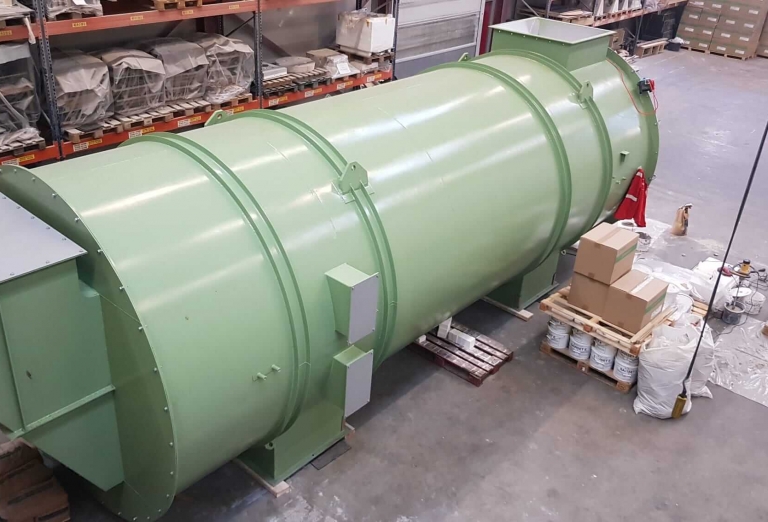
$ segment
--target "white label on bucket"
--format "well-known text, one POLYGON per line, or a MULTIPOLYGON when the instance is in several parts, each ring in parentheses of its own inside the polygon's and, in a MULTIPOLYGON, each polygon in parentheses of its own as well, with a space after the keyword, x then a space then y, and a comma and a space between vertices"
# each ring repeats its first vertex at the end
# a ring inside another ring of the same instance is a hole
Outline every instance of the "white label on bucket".
POLYGON ((629 383, 635 382, 637 375, 638 367, 630 367, 625 365, 617 359, 614 368, 614 377, 618 380, 629 383))
POLYGON ((604 371, 608 371, 612 368, 614 361, 613 357, 603 355, 593 351, 590 356, 590 364, 593 368, 604 371))

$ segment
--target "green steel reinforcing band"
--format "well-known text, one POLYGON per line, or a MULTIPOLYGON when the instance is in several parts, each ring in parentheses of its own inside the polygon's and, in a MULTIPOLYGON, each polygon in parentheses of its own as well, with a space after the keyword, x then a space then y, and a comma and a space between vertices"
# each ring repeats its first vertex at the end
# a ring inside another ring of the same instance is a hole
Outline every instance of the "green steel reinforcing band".
POLYGON ((284 411, 289 412, 268 436, 270 440, 288 429, 299 415, 306 391, 309 374, 309 333, 306 312, 297 279, 285 250, 274 228, 262 208, 239 178, 218 158, 198 143, 181 135, 168 133, 153 133, 125 142, 128 144, 140 141, 149 141, 161 143, 176 149, 187 155, 199 164, 227 191, 258 238, 273 269, 284 300, 289 320, 294 348, 294 366, 290 391, 284 411), (264 225, 260 225, 251 215, 258 215, 264 225))
MULTIPOLYGON (((362 219, 368 229, 376 255, 377 268, 381 276, 383 300, 386 305, 380 318, 374 351, 375 366, 379 365, 384 359, 394 329, 397 306, 397 286, 395 265, 386 231, 374 203, 365 188, 358 188, 351 191, 353 195, 362 219)), ((279 124, 296 134, 315 149, 332 166, 340 179, 349 164, 338 150, 322 135, 306 123, 285 113, 267 110, 246 111, 223 121, 242 118, 261 118, 279 124)))
MULTIPOLYGON (((655 114, 655 110, 648 94, 635 96, 628 93, 628 96, 633 100, 637 99, 641 105, 645 114, 642 116, 647 123, 650 148, 648 152, 648 163, 642 166, 646 174, 646 181, 650 183, 649 175, 654 172, 658 161, 659 145, 660 141, 658 127, 658 121, 655 114)), ((632 83, 635 83, 638 79, 636 74, 629 64, 615 52, 609 49, 607 59, 616 67, 629 77, 635 74, 635 78, 632 83)))
MULTIPOLYGON (((609 196, 613 173, 613 159, 612 145, 606 123, 593 98, 591 96, 585 100, 586 107, 596 128, 601 149, 602 173, 599 200, 588 220, 584 227, 572 238, 559 247, 571 245, 583 234, 593 226, 600 216, 609 196)), ((544 55, 530 51, 522 50, 499 50, 484 55, 480 58, 485 58, 499 55, 514 56, 529 59, 540 63, 550 68, 564 79, 577 94, 582 87, 582 83, 566 68, 554 60, 544 55)))
POLYGON ((520 96, 533 114, 537 116, 544 128, 547 139, 554 152, 558 168, 557 174, 560 179, 560 194, 557 214, 552 233, 547 246, 539 257, 535 258, 520 274, 526 273, 540 264, 553 252, 558 249, 570 215, 572 192, 572 180, 570 165, 562 138, 553 120, 545 108, 531 92, 520 81, 493 67, 473 61, 460 61, 443 64, 429 69, 425 72, 443 69, 457 68, 473 70, 492 77, 500 81, 520 96))

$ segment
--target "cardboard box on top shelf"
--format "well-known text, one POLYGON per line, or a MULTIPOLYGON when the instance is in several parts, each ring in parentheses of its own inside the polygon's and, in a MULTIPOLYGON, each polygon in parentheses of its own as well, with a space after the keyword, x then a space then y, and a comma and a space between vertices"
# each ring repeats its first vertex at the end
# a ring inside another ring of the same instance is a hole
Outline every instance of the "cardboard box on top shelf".
POLYGON ((609 287, 602 319, 631 333, 637 333, 661 312, 667 291, 668 283, 637 270, 632 270, 614 283, 609 287))
POLYGON ((574 267, 574 271, 581 274, 606 284, 610 284, 631 270, 638 241, 638 234, 616 226, 605 223, 601 223, 581 237, 574 267))
POLYGON ((578 273, 574 272, 568 296, 568 302, 574 306, 592 313, 602 317, 608 293, 609 285, 595 280, 578 273))

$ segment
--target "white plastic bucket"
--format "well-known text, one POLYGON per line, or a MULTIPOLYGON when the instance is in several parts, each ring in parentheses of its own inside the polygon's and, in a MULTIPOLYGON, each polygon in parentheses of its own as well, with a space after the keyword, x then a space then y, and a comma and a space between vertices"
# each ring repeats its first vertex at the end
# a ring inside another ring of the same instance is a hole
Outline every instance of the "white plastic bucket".
POLYGON ((601 371, 608 371, 612 369, 617 352, 617 348, 596 339, 591 349, 590 360, 590 366, 601 371))
POLYGON ((743 300, 742 302, 745 306, 745 312, 750 315, 754 315, 759 314, 764 303, 766 299, 765 295, 759 292, 755 291, 752 295, 743 300))
POLYGON ((673 284, 669 284, 668 286, 666 295, 664 303, 664 309, 668 308, 677 304, 677 298, 681 293, 681 289, 677 285, 673 284))
POLYGON ((614 376, 617 380, 628 383, 634 383, 637 379, 637 377, 639 362, 638 358, 621 351, 616 354, 613 371, 614 376))
POLYGON ((552 348, 559 349, 566 349, 568 346, 569 338, 571 331, 571 326, 565 323, 563 323, 554 319, 551 319, 548 324, 547 342, 552 348))
POLYGON ((570 336, 569 353, 575 360, 589 360, 593 340, 592 336, 579 330, 574 330, 570 336))

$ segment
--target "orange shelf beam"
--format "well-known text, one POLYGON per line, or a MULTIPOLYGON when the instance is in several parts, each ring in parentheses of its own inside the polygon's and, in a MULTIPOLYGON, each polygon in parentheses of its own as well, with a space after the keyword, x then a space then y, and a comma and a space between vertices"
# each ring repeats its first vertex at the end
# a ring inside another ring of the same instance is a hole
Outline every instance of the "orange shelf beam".
POLYGON ((59 154, 58 147, 55 145, 48 145, 45 149, 28 151, 17 156, 11 155, 0 157, 0 165, 23 165, 21 166, 31 165, 45 161, 59 159, 59 154))

